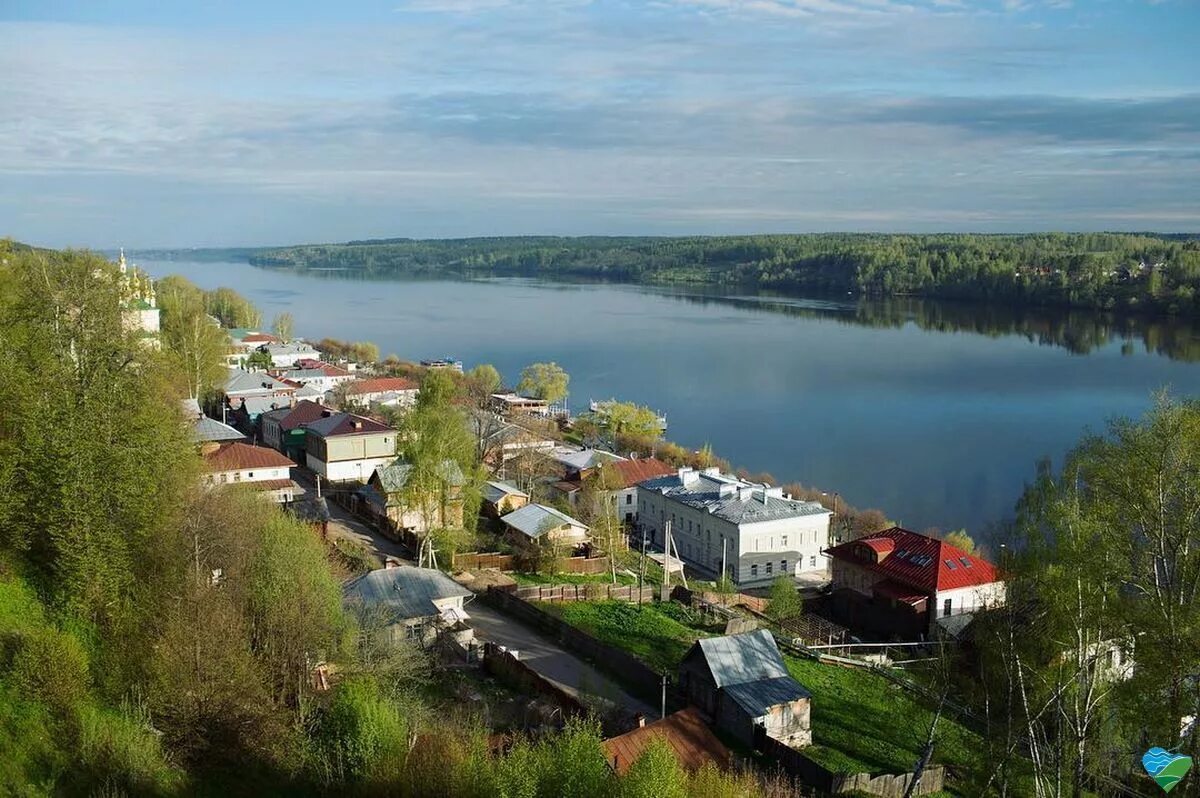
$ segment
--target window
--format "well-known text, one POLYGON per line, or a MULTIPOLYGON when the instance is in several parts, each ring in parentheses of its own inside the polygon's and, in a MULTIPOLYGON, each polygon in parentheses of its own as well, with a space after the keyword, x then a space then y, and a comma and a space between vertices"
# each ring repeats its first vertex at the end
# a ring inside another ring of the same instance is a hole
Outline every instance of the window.
POLYGON ((254 477, 254 473, 251 471, 252 472, 248 472, 248 478, 252 478, 251 479, 254 477))
POLYGON ((767 576, 773 574, 773 563, 767 561, 765 571, 767 576))
POLYGON ((964 568, 970 568, 972 567, 971 563, 969 559, 965 557, 959 557, 960 562, 964 568))
POLYGON ((758 568, 757 564, 752 564, 750 568, 751 578, 757 577, 758 573, 758 568))
POLYGON ((788 539, 787 535, 782 535, 781 538, 781 547, 786 547, 788 544, 788 539))
POLYGON ((633 502, 633 495, 631 494, 627 494, 625 498, 626 498, 626 505, 631 505, 633 502))
POLYGON ((951 615, 952 611, 952 599, 947 598, 949 599, 945 599, 943 607, 943 617, 947 617, 951 615))
POLYGON ((781 560, 780 565, 780 569, 781 573, 787 573, 788 560, 781 560))
POLYGON ((817 557, 815 556, 811 556, 810 559, 810 567, 816 567, 817 563, 817 557))
POLYGON ((955 564, 952 560, 948 559, 943 561, 948 570, 952 571, 957 569, 955 564))

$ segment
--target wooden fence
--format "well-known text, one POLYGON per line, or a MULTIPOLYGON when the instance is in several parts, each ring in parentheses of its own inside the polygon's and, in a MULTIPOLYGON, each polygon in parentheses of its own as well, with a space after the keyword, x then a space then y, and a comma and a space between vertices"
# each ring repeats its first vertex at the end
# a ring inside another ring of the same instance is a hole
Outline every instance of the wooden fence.
MULTIPOLYGON (((776 762, 788 773, 798 777, 807 785, 815 787, 820 794, 841 794, 857 791, 887 798, 903 798, 913 777, 911 773, 898 774, 840 773, 832 771, 808 757, 802 749, 794 749, 771 737, 765 737, 759 747, 763 754, 776 762)), ((912 795, 920 796, 941 791, 944 787, 945 771, 941 765, 931 765, 924 770, 920 783, 916 787, 912 795)))
POLYGON ((563 562, 563 571, 567 573, 586 574, 598 574, 608 572, 610 568, 609 558, 605 556, 597 557, 576 557, 566 558, 563 562))
POLYGON ((492 568, 502 571, 514 571, 515 558, 513 555, 496 552, 467 552, 465 553, 457 553, 452 556, 452 570, 470 570, 492 568))
POLYGON ((633 603, 648 603, 653 601, 655 589, 651 587, 638 588, 634 586, 616 585, 605 583, 589 583, 585 584, 569 584, 511 587, 504 591, 524 601, 535 602, 560 602, 604 600, 608 599, 633 603))
POLYGON ((573 695, 539 674, 511 653, 500 649, 495 643, 485 642, 484 647, 482 665, 485 670, 521 693, 528 694, 539 694, 545 696, 563 709, 565 714, 575 716, 587 714, 587 707, 573 695))

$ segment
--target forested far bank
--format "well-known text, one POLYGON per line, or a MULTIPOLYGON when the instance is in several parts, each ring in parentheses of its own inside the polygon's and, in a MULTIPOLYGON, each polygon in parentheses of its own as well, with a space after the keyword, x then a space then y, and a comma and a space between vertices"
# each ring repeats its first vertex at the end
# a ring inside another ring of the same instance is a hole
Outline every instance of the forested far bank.
POLYGON ((248 258, 254 265, 302 269, 344 269, 376 274, 485 274, 538 276, 547 278, 584 277, 652 284, 691 284, 747 287, 785 292, 850 292, 882 296, 910 295, 1190 315, 1200 309, 1200 240, 1193 236, 1128 233, 1039 233, 1011 235, 943 234, 824 234, 657 238, 635 237, 510 237, 433 240, 389 239, 288 247, 259 251, 248 258))

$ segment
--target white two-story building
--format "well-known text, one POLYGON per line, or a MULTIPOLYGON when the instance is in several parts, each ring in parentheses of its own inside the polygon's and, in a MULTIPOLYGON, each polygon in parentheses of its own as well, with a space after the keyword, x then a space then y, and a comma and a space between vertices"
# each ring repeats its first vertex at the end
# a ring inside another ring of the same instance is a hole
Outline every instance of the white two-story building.
POLYGON ((713 468, 700 471, 682 467, 676 473, 642 482, 637 489, 638 523, 657 549, 665 546, 665 523, 671 522, 671 532, 677 552, 687 565, 715 576, 724 571, 740 587, 768 584, 780 575, 797 576, 805 575, 822 576, 827 572, 827 561, 823 551, 829 544, 831 512, 818 503, 795 500, 785 495, 781 488, 747 482, 713 468))

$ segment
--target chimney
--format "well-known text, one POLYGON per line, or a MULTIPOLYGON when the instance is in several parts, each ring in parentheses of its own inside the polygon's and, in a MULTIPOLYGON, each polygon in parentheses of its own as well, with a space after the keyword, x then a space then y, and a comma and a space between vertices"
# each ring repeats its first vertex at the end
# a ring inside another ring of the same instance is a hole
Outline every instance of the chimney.
POLYGON ((352 427, 356 430, 361 430, 363 425, 361 420, 357 419, 352 421, 352 427))
POLYGON ((635 715, 635 719, 638 728, 643 728, 646 724, 646 719, 644 714, 639 713, 635 715))

